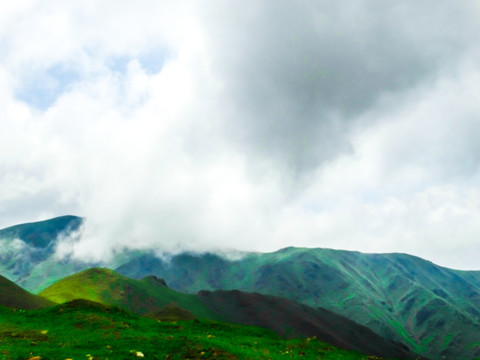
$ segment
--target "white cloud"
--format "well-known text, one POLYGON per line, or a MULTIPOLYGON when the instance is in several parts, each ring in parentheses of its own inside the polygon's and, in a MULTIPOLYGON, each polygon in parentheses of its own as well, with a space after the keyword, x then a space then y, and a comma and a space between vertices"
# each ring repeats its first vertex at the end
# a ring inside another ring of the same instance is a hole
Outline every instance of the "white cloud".
POLYGON ((477 40, 472 34, 479 24, 471 14, 478 10, 476 2, 461 1, 453 6, 446 2, 404 3, 392 7, 374 0, 346 4, 270 2, 216 4, 192 2, 173 5, 167 2, 145 1, 132 6, 130 2, 58 1, 31 1, 1 9, 0 46, 6 55, 0 61, 0 217, 4 225, 74 212, 89 218, 81 242, 67 241, 62 251, 98 260, 124 247, 155 248, 168 251, 221 249, 272 250, 288 245, 333 247, 369 251, 399 251, 413 253, 455 267, 475 267, 471 249, 478 249, 478 143, 480 108, 476 101, 479 79, 477 40))

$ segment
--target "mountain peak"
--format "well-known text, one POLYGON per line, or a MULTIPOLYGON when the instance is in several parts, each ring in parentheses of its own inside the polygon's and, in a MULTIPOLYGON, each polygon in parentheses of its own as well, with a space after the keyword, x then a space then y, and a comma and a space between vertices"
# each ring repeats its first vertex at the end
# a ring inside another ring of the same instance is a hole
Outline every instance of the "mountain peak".
POLYGON ((143 278, 142 281, 146 281, 150 283, 151 284, 160 285, 165 287, 169 287, 168 286, 166 282, 163 278, 159 278, 154 275, 150 275, 143 278))
POLYGON ((70 215, 66 215, 47 220, 26 223, 5 228, 5 229, 0 230, 0 238, 19 238, 27 244, 36 248, 46 248, 56 241, 57 237, 62 233, 79 230, 84 218, 70 215))

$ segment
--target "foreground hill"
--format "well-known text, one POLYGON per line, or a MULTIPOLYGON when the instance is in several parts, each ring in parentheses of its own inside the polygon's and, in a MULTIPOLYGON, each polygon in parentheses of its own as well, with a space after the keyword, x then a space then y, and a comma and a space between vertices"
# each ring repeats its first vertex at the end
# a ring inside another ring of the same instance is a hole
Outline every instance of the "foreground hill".
POLYGON ((45 298, 57 303, 63 303, 77 299, 83 299, 97 302, 107 305, 116 305, 139 315, 154 314, 169 305, 173 304, 190 312, 197 317, 221 320, 221 318, 207 308, 197 296, 189 294, 183 294, 168 288, 165 283, 153 276, 147 277, 141 280, 130 279, 111 270, 103 268, 92 268, 70 276, 60 280, 41 292, 40 295, 45 298))
POLYGON ((124 311, 117 307, 111 307, 92 302, 78 300, 46 309, 20 312, 0 307, 0 358, 6 360, 29 359, 140 359, 232 359, 283 359, 287 358, 364 360, 368 357, 357 353, 339 349, 313 339, 283 340, 271 331, 261 328, 203 320, 171 322, 161 322, 124 311))
POLYGON ((0 306, 22 309, 36 309, 43 308, 54 305, 54 303, 46 299, 36 295, 31 294, 14 283, 2 276, 0 276, 0 306))
POLYGON ((80 299, 94 301, 107 305, 116 305, 140 315, 148 315, 154 317, 162 317, 176 315, 184 318, 190 314, 203 318, 222 320, 236 323, 266 327, 284 336, 293 337, 310 337, 315 336, 320 340, 348 350, 354 350, 371 355, 400 358, 412 358, 416 357, 406 347, 386 340, 367 328, 326 310, 317 310, 305 305, 283 298, 234 291, 200 292, 197 296, 180 293, 168 288, 164 282, 152 276, 139 280, 130 279, 107 269, 94 268, 84 271, 61 280, 39 293, 46 298, 59 303, 80 299))

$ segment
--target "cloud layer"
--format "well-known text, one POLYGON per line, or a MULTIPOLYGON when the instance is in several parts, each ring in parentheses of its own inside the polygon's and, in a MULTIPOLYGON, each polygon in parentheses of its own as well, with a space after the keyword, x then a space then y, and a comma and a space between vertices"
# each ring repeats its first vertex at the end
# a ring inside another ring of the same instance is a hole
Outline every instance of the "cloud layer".
POLYGON ((443 2, 423 1, 389 5, 377 0, 335 2, 319 1, 185 2, 179 5, 146 0, 132 7, 128 2, 28 1, 1 6, 0 18, 0 142, 0 227, 72 212, 89 218, 81 240, 69 245, 75 255, 98 260, 124 248, 153 248, 169 252, 231 249, 268 251, 287 246, 329 247, 374 252, 408 252, 450 267, 479 268, 473 255, 480 250, 480 212, 479 163, 480 108, 476 96, 480 91, 479 47, 480 5, 478 1, 443 2))

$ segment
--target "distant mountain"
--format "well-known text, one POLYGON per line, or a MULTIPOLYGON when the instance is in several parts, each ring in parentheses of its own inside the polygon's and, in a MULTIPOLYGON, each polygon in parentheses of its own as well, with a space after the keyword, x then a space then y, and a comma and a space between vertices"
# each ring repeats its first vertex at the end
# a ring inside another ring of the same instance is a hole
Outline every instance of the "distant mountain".
POLYGON ((406 347, 384 339, 369 329, 324 309, 317 310, 293 301, 277 297, 234 291, 200 292, 197 296, 180 293, 168 288, 163 280, 150 276, 140 280, 131 279, 107 269, 93 268, 62 279, 41 292, 40 295, 58 303, 63 303, 78 299, 93 301, 107 305, 116 305, 140 315, 146 315, 158 318, 188 318, 192 315, 202 318, 227 321, 242 324, 260 326, 270 329, 284 336, 295 337, 308 337, 315 336, 320 340, 344 349, 358 351, 366 354, 394 358, 414 359, 415 355, 406 347))
POLYGON ((150 254, 143 254, 119 267, 117 271, 129 276, 140 277, 147 273, 164 278, 172 288, 187 292, 195 292, 201 289, 211 290, 222 289, 229 290, 238 289, 249 292, 257 292, 284 297, 315 307, 322 307, 368 327, 388 339, 405 343, 416 353, 435 358, 473 359, 480 356, 480 344, 477 339, 480 332, 480 272, 457 271, 441 267, 417 257, 403 254, 373 254, 325 249, 286 248, 273 253, 257 254, 248 254, 240 260, 231 261, 213 254, 180 254, 167 262, 150 254))
POLYGON ((0 275, 0 306, 22 309, 38 309, 43 308, 54 305, 54 303, 46 299, 36 295, 31 294, 17 285, 11 281, 0 275))
MULTIPOLYGON (((129 277, 141 279, 150 274, 165 279, 172 289, 193 294, 201 290, 240 290, 284 297, 315 307, 322 307, 368 327, 385 338, 407 344, 414 352, 433 358, 473 359, 480 356, 480 342, 476 339, 480 333, 480 272, 450 270, 413 256, 402 254, 373 254, 325 249, 286 248, 272 253, 250 253, 235 262, 214 254, 179 254, 166 261, 156 257, 153 252, 139 251, 127 251, 119 254, 109 264, 101 264, 129 277)), ((62 277, 75 273, 92 265, 69 260, 59 261, 52 256, 44 254, 45 249, 54 249, 57 234, 67 233, 75 227, 68 222, 62 223, 57 219, 52 219, 58 230, 48 233, 45 222, 17 226, 26 230, 15 239, 6 230, 0 231, 0 272, 27 289, 38 292, 62 277), (25 240, 31 233, 47 235, 43 242, 25 240)), ((73 225, 81 223, 81 218, 72 217, 73 225)))
POLYGON ((18 225, 0 230, 0 274, 2 274, 21 286, 31 291, 38 291, 68 274, 74 273, 91 266, 86 264, 70 260, 59 260, 54 255, 58 237, 78 230, 83 222, 82 218, 74 216, 63 216, 54 219, 18 225))
POLYGON ((83 221, 81 217, 67 215, 43 221, 22 224, 13 226, 0 230, 0 238, 14 239, 16 238, 20 239, 27 244, 36 248, 40 248, 53 250, 52 247, 58 235, 63 232, 74 231, 78 230, 83 221))

